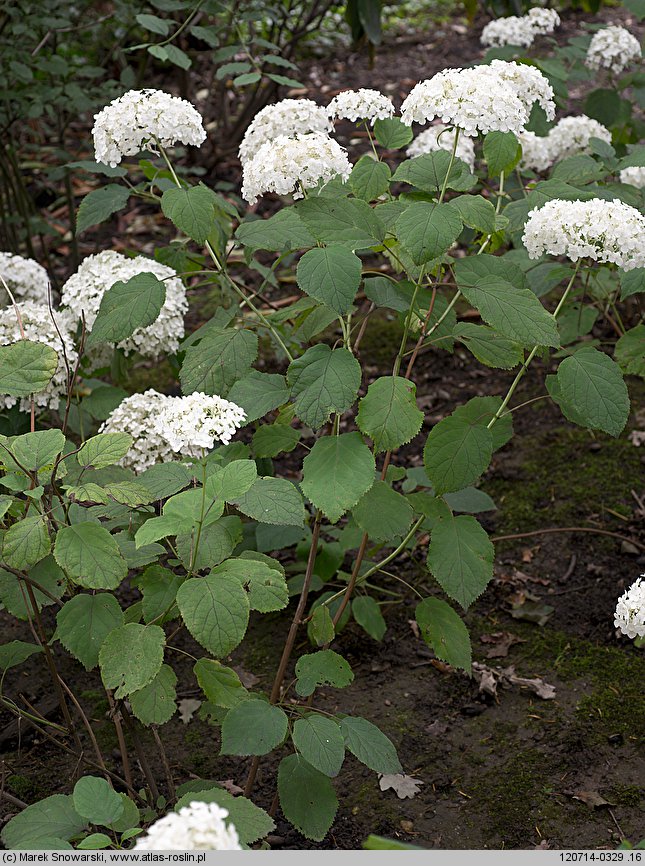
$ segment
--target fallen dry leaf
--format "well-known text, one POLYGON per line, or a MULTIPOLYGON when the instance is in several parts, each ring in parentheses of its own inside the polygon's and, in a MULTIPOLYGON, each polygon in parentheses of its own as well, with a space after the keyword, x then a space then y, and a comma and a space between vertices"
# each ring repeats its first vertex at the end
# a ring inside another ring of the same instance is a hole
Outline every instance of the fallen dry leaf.
POLYGON ((243 794, 244 789, 235 783, 231 778, 226 780, 218 780, 216 784, 227 790, 230 793, 235 796, 243 794))
POLYGON ((179 717, 184 724, 188 724, 191 720, 195 712, 198 710, 202 703, 202 701, 194 699, 183 699, 178 702, 179 717))
POLYGON ((393 789, 400 799, 413 798, 419 793, 420 786, 425 784, 421 781, 405 774, 384 774, 379 776, 379 786, 382 791, 393 789))
POLYGON ((555 699, 556 693, 555 687, 547 683, 542 678, 525 678, 517 676, 510 672, 514 669, 512 667, 503 672, 511 684, 528 688, 532 691, 539 697, 545 700, 555 699))
POLYGON ((543 603, 540 598, 529 593, 522 592, 517 594, 516 597, 511 599, 512 608, 511 615, 514 619, 523 620, 536 623, 540 626, 544 626, 553 613, 555 609, 550 605, 543 603))
POLYGON ((580 790, 570 794, 571 798, 581 801, 591 809, 600 808, 606 806, 611 806, 612 804, 601 796, 598 791, 592 790, 580 790))
POLYGON ((239 665, 232 668, 238 675, 243 686, 248 689, 256 685, 260 680, 260 678, 253 674, 245 670, 242 666, 239 665))
POLYGON ((497 687, 501 685, 507 688, 514 685, 527 688, 544 700, 554 699, 556 695, 555 687, 547 683, 542 678, 528 678, 517 676, 514 667, 510 666, 504 669, 492 668, 482 663, 474 662, 472 666, 473 676, 479 683, 479 692, 495 697, 497 696, 497 687))
POLYGON ((524 642, 524 640, 509 632, 504 631, 490 634, 484 634, 479 638, 482 643, 494 644, 488 651, 486 655, 487 658, 502 658, 507 656, 510 648, 513 644, 524 642))

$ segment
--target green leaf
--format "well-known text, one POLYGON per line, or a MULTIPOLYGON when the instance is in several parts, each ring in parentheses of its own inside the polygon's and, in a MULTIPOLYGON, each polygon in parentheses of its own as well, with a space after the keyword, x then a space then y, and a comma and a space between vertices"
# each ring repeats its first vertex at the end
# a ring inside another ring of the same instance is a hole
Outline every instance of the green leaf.
MULTIPOLYGON (((78 814, 74 808, 72 796, 57 794, 46 798, 24 809, 7 823, 1 833, 2 842, 7 849, 19 849, 27 842, 36 843, 42 840, 54 838, 68 840, 82 832, 87 827, 87 821, 78 814)), ((40 846, 34 845, 35 850, 40 846)))
MULTIPOLYGON (((465 404, 456 408, 452 415, 471 424, 476 424, 487 427, 490 422, 500 408, 502 400, 498 397, 474 397, 465 404)), ((513 433, 512 416, 508 414, 500 417, 490 429, 492 436, 493 451, 497 450, 509 441, 513 433)))
POLYGON ((215 208, 217 200, 215 193, 202 184, 193 187, 185 188, 170 188, 164 191, 161 201, 161 207, 164 214, 180 231, 200 244, 204 244, 214 228, 215 214, 215 208))
POLYGON ((49 346, 35 341, 21 340, 12 344, 0 347, 0 393, 14 397, 26 397, 44 390, 50 382, 58 367, 58 356, 55 350, 49 346))
POLYGON ((297 750, 310 765, 326 776, 331 777, 337 776, 343 764, 345 753, 345 744, 339 725, 335 720, 316 714, 312 714, 303 719, 298 719, 294 724, 292 736, 293 742, 297 750))
POLYGON ((145 725, 161 725, 169 721, 175 713, 176 707, 176 690, 177 676, 170 666, 163 664, 152 681, 141 689, 130 694, 129 698, 134 715, 145 725))
POLYGON ((203 802, 214 802, 228 811, 228 820, 235 826, 241 843, 248 845, 262 838, 275 829, 275 824, 268 814, 245 797, 235 797, 221 788, 210 788, 207 790, 203 790, 187 793, 179 799, 175 807, 176 811, 194 801, 203 802))
MULTIPOLYGON (((601 88, 588 93, 584 103, 584 113, 588 116, 598 121, 609 129, 619 122, 624 109, 624 100, 622 100, 617 89, 601 88)), ((628 102, 627 108, 631 107, 628 102)))
POLYGON ((60 430, 52 429, 28 433, 17 437, 11 442, 11 453, 22 466, 31 471, 38 471, 44 468, 53 466, 57 455, 63 451, 65 444, 65 436, 60 430))
POLYGON ((303 83, 293 78, 275 73, 266 73, 268 78, 280 85, 291 88, 300 88, 304 87, 303 83))
POLYGON ((420 847, 404 843, 400 841, 372 834, 370 834, 362 845, 363 849, 368 850, 425 850, 420 847))
POLYGON ((340 688, 350 685, 354 678, 354 674, 346 660, 337 653, 331 650, 321 650, 317 652, 301 656, 295 666, 296 681, 296 693, 302 697, 309 697, 317 687, 325 684, 340 688))
POLYGON ((269 477, 258 478, 250 489, 242 496, 236 499, 234 504, 244 514, 262 523, 293 526, 304 524, 305 512, 302 497, 296 487, 288 480, 269 477))
POLYGON ((513 169, 520 159, 522 152, 521 147, 515 135, 511 132, 504 132, 493 130, 485 135, 483 146, 484 156, 488 164, 488 172, 490 177, 496 176, 503 172, 507 173, 513 169))
POLYGON ((331 244, 330 246, 311 249, 302 256, 297 267, 297 279, 299 287, 307 294, 324 303, 340 315, 346 314, 352 305, 361 282, 361 261, 353 252, 338 244, 331 244))
POLYGON ((87 345, 92 346, 103 342, 116 343, 131 336, 136 330, 147 327, 157 320, 166 298, 166 286, 154 274, 147 272, 134 275, 126 281, 117 281, 108 289, 102 297, 98 314, 87 337, 87 345))
POLYGON ((235 233, 235 237, 246 247, 252 250, 265 250, 273 252, 280 252, 311 247, 315 245, 315 239, 300 218, 293 207, 286 207, 267 219, 247 219, 240 224, 235 233))
POLYGON ((76 847, 80 850, 98 850, 112 846, 113 841, 110 837, 103 833, 92 833, 79 842, 76 847))
MULTIPOLYGON (((193 564, 195 571, 200 571, 217 565, 229 556, 242 539, 242 524, 240 518, 235 516, 221 518, 214 524, 203 527, 201 534, 197 555, 193 564)), ((177 536, 177 549, 183 563, 186 568, 190 567, 194 544, 191 533, 177 536)))
POLYGON ((470 423, 467 419, 453 415, 445 418, 434 427, 428 436, 424 450, 424 463, 426 471, 438 495, 448 492, 459 490, 478 479, 489 466, 493 451, 492 432, 482 425, 470 423))
POLYGON ((167 19, 162 19, 157 16, 149 14, 142 13, 136 15, 136 21, 147 30, 164 36, 168 35, 170 27, 170 23, 167 19))
POLYGON ((122 798, 108 783, 105 779, 90 776, 86 776, 78 780, 73 791, 73 802, 76 812, 91 823, 96 825, 109 826, 120 818, 124 811, 122 798))
POLYGON ((76 455, 78 463, 84 468, 100 469, 117 463, 126 455, 133 443, 133 437, 127 433, 104 433, 95 436, 87 440, 76 455))
POLYGON ((357 199, 323 197, 311 197, 296 204, 296 211, 307 228, 317 240, 325 244, 340 244, 348 247, 352 250, 363 249, 380 244, 385 236, 385 229, 375 211, 365 202, 357 199))
POLYGON ((6 644, 0 645, 0 669, 5 670, 21 664, 34 654, 42 652, 42 647, 17 640, 6 644))
POLYGON ((358 596, 352 600, 352 612, 355 620, 364 630, 367 634, 375 640, 381 641, 387 629, 386 623, 380 610, 378 603, 370 596, 358 596))
POLYGON ((195 663, 194 672, 198 682, 208 701, 220 707, 231 708, 248 699, 248 692, 241 682, 237 673, 230 668, 223 665, 219 662, 211 659, 202 658, 195 663))
POLYGON ((331 349, 328 345, 321 343, 308 349, 303 355, 292 362, 288 368, 287 379, 292 391, 297 416, 306 424, 315 429, 322 427, 329 419, 333 411, 340 414, 350 409, 356 399, 361 382, 361 370, 360 365, 352 353, 346 348, 331 349))
POLYGON ((386 163, 378 161, 366 154, 360 158, 353 168, 349 180, 350 186, 357 197, 369 202, 377 199, 388 190, 391 177, 391 172, 389 167, 386 163))
POLYGON ((406 160, 396 170, 393 179, 411 184, 418 189, 430 193, 437 192, 442 189, 445 181, 447 188, 463 191, 470 189, 476 182, 476 178, 472 175, 467 165, 458 158, 451 162, 451 154, 442 149, 406 160))
POLYGON ((194 522, 191 516, 181 520, 175 515, 152 518, 150 518, 136 531, 135 538, 135 543, 137 549, 147 546, 161 539, 175 535, 190 534, 194 526, 194 522))
POLYGON ((491 234, 495 231, 496 219, 495 209, 489 200, 485 199, 479 195, 462 195, 451 200, 449 204, 457 213, 464 224, 485 234, 491 234))
POLYGON ((120 552, 117 542, 104 527, 92 522, 82 522, 77 524, 62 527, 57 534, 54 549, 54 555, 57 562, 64 571, 80 585, 90 589, 116 589, 127 574, 127 565, 120 552))
POLYGON ((363 718, 347 716, 341 720, 341 728, 347 749, 361 762, 374 771, 383 774, 397 774, 402 772, 402 768, 398 758, 396 750, 390 739, 376 726, 363 718))
POLYGON ((462 490, 445 494, 444 500, 453 511, 469 513, 474 514, 496 509, 496 505, 489 495, 483 491, 473 487, 467 487, 462 490))
POLYGON ((50 552, 51 544, 48 532, 43 517, 39 515, 31 517, 23 518, 18 522, 13 524, 5 534, 2 547, 2 558, 8 566, 21 571, 28 569, 44 558, 50 552))
POLYGON ((521 344, 501 335, 488 326, 476 325, 472 323, 460 322, 452 331, 454 338, 461 341, 477 360, 489 367, 504 369, 511 369, 521 364, 525 355, 521 344))
POLYGON ((289 398, 289 393, 284 376, 277 374, 269 374, 253 370, 248 375, 234 383, 227 398, 245 410, 247 423, 254 421, 286 403, 289 398))
POLYGON ((465 609, 483 592, 493 575, 494 548, 487 534, 474 517, 461 515, 456 517, 451 516, 439 521, 433 526, 427 560, 428 567, 446 593, 465 609))
MULTIPOLYGON (((25 589, 25 585, 16 575, 0 569, 0 600, 7 611, 18 618, 26 621, 32 617, 32 606, 25 589)), ((56 599, 62 596, 66 588, 66 577, 51 556, 47 556, 29 570, 29 577, 45 589, 56 599)), ((39 610, 54 603, 51 598, 33 586, 33 595, 39 610)))
POLYGON ((209 469, 211 473, 207 479, 205 485, 206 495, 209 500, 219 500, 231 502, 248 491, 258 479, 255 461, 249 460, 234 460, 223 467, 214 466, 209 469))
POLYGON ((301 438, 301 431, 283 423, 277 423, 269 425, 264 425, 258 428, 253 436, 253 452, 257 458, 272 458, 284 453, 288 453, 294 450, 301 438))
POLYGON ((191 483, 192 474, 189 468, 178 463, 154 464, 138 476, 138 480, 145 486, 155 500, 163 499, 173 495, 191 483))
POLYGON ((645 292, 645 268, 636 268, 628 272, 620 271, 621 301, 632 295, 645 292))
POLYGON ((390 150, 399 149, 408 145, 412 141, 413 135, 411 127, 404 124, 399 118, 393 117, 394 118, 377 119, 374 124, 374 135, 378 143, 383 147, 390 150))
POLYGON ((397 220, 395 226, 397 236, 412 257, 415 264, 420 265, 444 254, 460 235, 463 227, 461 217, 447 204, 438 204, 427 202, 415 202, 408 207, 397 220))
POLYGON ((321 842, 333 823, 338 807, 338 801, 329 778, 308 764, 304 759, 297 755, 289 755, 280 762, 278 773, 278 791, 282 812, 290 823, 307 838, 321 842))
POLYGON ((395 491, 385 481, 376 481, 352 510, 352 515, 357 524, 368 534, 371 540, 382 542, 389 541, 399 536, 405 535, 411 525, 413 514, 412 509, 405 498, 399 493, 395 491))
POLYGON ((177 615, 177 610, 174 604, 178 589, 182 585, 184 578, 159 565, 153 565, 145 570, 139 582, 139 587, 143 595, 142 606, 144 622, 148 623, 166 614, 170 618, 177 615))
POLYGON ((78 210, 76 224, 76 232, 79 234, 94 225, 104 222, 114 213, 123 209, 126 205, 130 196, 130 191, 127 187, 116 184, 110 184, 87 194, 83 199, 78 210))
POLYGON ((248 72, 250 73, 245 73, 238 76, 233 80, 233 84, 238 87, 245 86, 249 84, 257 83, 261 77, 260 73, 256 72, 248 72))
POLYGON ((364 289, 366 297, 370 300, 374 302, 376 306, 389 308, 401 312, 407 313, 411 304, 411 295, 404 290, 411 284, 406 282, 400 283, 395 283, 390 279, 383 277, 369 277, 364 280, 364 289))
POLYGON ((373 455, 363 441, 359 433, 352 432, 333 436, 319 438, 303 462, 303 478, 301 486, 303 492, 317 508, 321 510, 332 523, 336 523, 345 512, 354 506, 374 482, 375 463, 373 455))
POLYGON ((226 657, 242 640, 247 630, 250 606, 247 593, 237 578, 218 575, 210 575, 204 578, 190 578, 179 588, 177 595, 177 603, 187 628, 196 640, 217 658, 226 657))
POLYGON ((89 671, 96 667, 99 661, 99 649, 109 633, 123 625, 123 613, 119 604, 115 597, 108 593, 79 594, 67 601, 57 614, 56 636, 62 645, 89 671))
POLYGON ((322 646, 332 641, 335 636, 335 629, 328 605, 320 605, 313 611, 308 628, 308 633, 313 643, 318 646, 322 646))
POLYGON ((258 354, 258 337, 251 330, 227 329, 212 329, 195 345, 190 346, 187 350, 180 374, 183 393, 202 392, 208 394, 225 395, 234 383, 248 374, 251 366, 258 354))
POLYGON ((460 669, 471 672, 472 654, 470 638, 468 631, 462 619, 449 604, 438 598, 426 598, 417 605, 415 616, 423 638, 434 651, 437 657, 460 669))
POLYGON ((259 699, 250 699, 239 703, 229 710, 223 721, 221 731, 221 755, 266 755, 283 742, 287 734, 288 720, 283 710, 259 699))
POLYGON ((250 609, 265 612, 280 610, 287 606, 289 598, 289 594, 283 570, 279 568, 275 568, 263 561, 258 561, 249 557, 228 559, 212 570, 211 575, 222 575, 234 577, 248 590, 250 609))
POLYGON ((620 337, 616 344, 614 356, 624 373, 634 375, 645 376, 645 325, 641 323, 620 337))
POLYGON ((121 698, 139 690, 153 681, 162 666, 165 641, 164 629, 156 625, 144 625, 137 623, 129 623, 115 629, 108 634, 100 648, 99 663, 103 682, 106 688, 115 689, 115 697, 121 698))
POLYGON ((608 356, 592 347, 584 347, 560 363, 557 373, 557 381, 559 388, 559 405, 567 418, 590 428, 601 430, 613 436, 618 436, 625 426, 629 415, 630 407, 629 395, 619 366, 608 356))
POLYGON ((370 384, 366 396, 360 400, 356 422, 359 429, 373 440, 377 452, 393 450, 410 441, 421 429, 424 417, 416 403, 416 389, 413 383, 401 377, 382 377, 370 384))

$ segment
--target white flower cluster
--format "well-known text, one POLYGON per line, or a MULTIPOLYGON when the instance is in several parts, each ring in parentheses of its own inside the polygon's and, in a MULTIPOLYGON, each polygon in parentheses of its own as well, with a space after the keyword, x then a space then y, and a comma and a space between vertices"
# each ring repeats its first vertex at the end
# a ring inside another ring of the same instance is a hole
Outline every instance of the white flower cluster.
POLYGON ((555 109, 552 89, 546 78, 534 67, 501 61, 493 61, 489 64, 465 69, 446 69, 427 80, 421 82, 414 87, 402 105, 401 120, 409 126, 414 122, 425 123, 439 116, 445 123, 457 126, 468 134, 486 133, 492 130, 521 132, 528 121, 532 105, 537 100, 550 120, 554 117, 555 109))
MULTIPOLYGON (((437 124, 423 131, 415 138, 407 149, 407 156, 414 157, 440 150, 444 150, 451 153, 454 147, 455 131, 443 124, 437 124)), ((457 144, 455 156, 465 162, 473 171, 475 162, 475 152, 473 139, 461 132, 457 144)))
POLYGON ((191 802, 189 806, 182 807, 176 812, 170 812, 149 827, 146 835, 138 838, 133 850, 161 851, 166 850, 179 851, 202 850, 242 850, 235 826, 231 823, 227 824, 225 820, 229 814, 227 810, 222 808, 215 803, 191 802))
POLYGON ((333 127, 326 109, 319 106, 313 101, 308 99, 285 99, 277 103, 265 107, 256 115, 246 131, 239 149, 239 157, 243 166, 254 157, 262 145, 281 136, 290 136, 315 132, 325 133, 331 131, 333 127))
POLYGON ((349 177, 352 167, 343 148, 322 131, 289 137, 282 135, 262 145, 254 156, 243 165, 242 197, 252 205, 264 192, 274 192, 282 196, 294 191, 294 198, 302 198, 302 193, 298 187, 309 188, 315 187, 319 182, 326 182, 339 175, 344 181, 349 177))
POLYGON ((619 175, 621 183, 628 184, 643 189, 645 188, 645 166, 635 166, 633 167, 629 167, 621 171, 619 175))
POLYGON ((574 262, 584 257, 588 257, 596 261, 614 263, 626 271, 645 266, 645 217, 639 211, 617 199, 611 201, 596 198, 586 201, 553 200, 529 212, 522 239, 530 258, 535 259, 546 253, 553 255, 565 255, 574 262))
POLYGON ((184 315, 188 309, 185 287, 173 269, 143 256, 129 258, 115 251, 104 251, 98 254, 87 257, 81 264, 77 272, 68 279, 62 290, 61 303, 70 308, 79 319, 84 312, 87 330, 91 331, 104 294, 117 281, 125 282, 134 276, 146 272, 151 273, 163 282, 166 290, 166 298, 157 319, 148 327, 137 329, 130 337, 117 344, 127 354, 135 350, 145 357, 155 358, 162 354, 175 352, 184 334, 184 315))
POLYGON ((333 98, 327 107, 330 119, 343 118, 353 121, 362 120, 369 120, 373 124, 378 119, 384 119, 392 117, 395 110, 391 99, 377 90, 362 88, 355 91, 349 90, 342 92, 333 98))
POLYGON ((645 573, 634 582, 631 587, 618 599, 614 617, 614 625, 628 638, 645 637, 645 583, 645 573))
MULTIPOLYGON (((66 310, 56 310, 54 314, 60 337, 52 320, 52 315, 48 306, 30 301, 25 301, 18 304, 25 336, 27 340, 46 344, 58 353, 58 365, 53 377, 44 390, 34 395, 35 406, 56 409, 61 398, 66 392, 68 383, 63 350, 64 347, 70 369, 74 369, 77 359, 77 354, 73 340, 76 324, 74 317, 66 310)), ((15 343, 23 339, 14 306, 0 311, 0 345, 7 345, 15 343)), ((0 405, 9 408, 18 403, 17 399, 8 395, 0 395, 0 405)), ((31 397, 20 398, 20 411, 29 412, 31 408, 31 397)))
POLYGON ((586 55, 585 64, 591 69, 595 71, 606 69, 616 74, 620 73, 634 61, 641 59, 641 47, 637 39, 627 30, 621 26, 613 25, 596 32, 591 41, 586 55))
MULTIPOLYGON (((47 305, 49 280, 47 271, 34 260, 6 252, 0 252, 0 275, 17 301, 31 301, 47 305)), ((0 280, 0 305, 4 306, 11 302, 0 280)))
POLYGON ((594 137, 609 143, 611 142, 611 132, 603 125, 596 120, 585 115, 564 117, 550 130, 547 139, 552 163, 573 155, 584 152, 588 149, 590 139, 594 137))
POLYGON ((548 136, 539 136, 532 132, 524 130, 517 135, 519 141, 522 147, 522 157, 520 161, 520 168, 529 169, 538 172, 546 170, 552 163, 551 153, 549 147, 549 143, 548 136))
POLYGON ((216 440, 226 445, 245 419, 245 412, 234 404, 217 396, 210 396, 200 393, 191 394, 187 397, 169 397, 151 389, 142 394, 135 394, 125 399, 110 415, 101 427, 100 433, 125 432, 133 436, 133 445, 120 463, 138 473, 157 463, 174 461, 179 454, 184 457, 200 457, 204 449, 212 449, 216 440))
POLYGON ((526 16, 512 16, 494 20, 485 26, 480 37, 481 44, 489 46, 499 46, 512 45, 530 47, 537 36, 552 33, 560 23, 560 18, 556 10, 540 8, 532 8, 526 16))
POLYGON ((157 143, 165 148, 178 142, 198 146, 206 139, 201 116, 190 102, 158 90, 147 89, 139 91, 133 90, 114 100, 94 117, 93 137, 96 161, 115 167, 126 156, 137 155, 145 146, 154 151, 157 143))

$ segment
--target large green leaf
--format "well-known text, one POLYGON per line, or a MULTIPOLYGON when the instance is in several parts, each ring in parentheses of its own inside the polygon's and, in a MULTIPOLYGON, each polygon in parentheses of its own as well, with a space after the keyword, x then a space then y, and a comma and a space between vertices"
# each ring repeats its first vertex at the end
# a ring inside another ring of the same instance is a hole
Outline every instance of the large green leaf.
MULTIPOLYGON (((487 427, 501 406, 502 401, 500 397, 489 396, 471 398, 467 403, 457 407, 451 416, 472 424, 476 424, 487 427)), ((512 414, 501 415, 491 428, 493 451, 498 450, 510 440, 513 434, 512 414)))
POLYGON ((391 177, 391 172, 387 163, 375 160, 371 155, 367 154, 360 158, 354 166, 349 179, 350 186, 357 197, 369 202, 378 198, 388 190, 391 177))
POLYGON ((177 676, 169 665, 163 664, 152 681, 141 689, 130 694, 129 698, 134 715, 145 725, 161 725, 169 721, 175 713, 176 707, 176 690, 177 676))
MULTIPOLYGON (((72 796, 57 794, 46 798, 25 808, 4 826, 1 837, 5 847, 11 850, 19 849, 27 842, 36 843, 42 839, 58 838, 68 840, 82 832, 87 827, 87 821, 79 815, 75 809, 72 796)), ((34 843, 33 847, 37 850, 38 846, 34 843)))
POLYGON ((88 594, 78 594, 66 602, 57 615, 57 623, 56 636, 61 643, 87 670, 91 670, 98 664, 100 647, 108 634, 115 629, 123 625, 123 613, 117 599, 111 593, 98 593, 94 595, 88 594))
POLYGON ((396 235, 412 257, 415 264, 420 265, 443 255, 458 238, 463 228, 461 217, 447 204, 438 204, 427 202, 415 202, 408 207, 396 221, 396 235))
POLYGON ((248 374, 258 354, 258 337, 251 330, 226 329, 213 329, 207 332, 197 345, 192 345, 188 348, 180 374, 183 393, 202 392, 209 394, 225 395, 234 383, 248 374))
POLYGON ((289 398, 289 393, 284 376, 277 374, 271 374, 253 370, 243 378, 235 382, 229 392, 228 398, 245 410, 247 424, 258 419, 287 402, 289 398))
POLYGON ((11 526, 4 536, 2 548, 2 558, 9 567, 20 570, 25 570, 30 568, 45 557, 50 552, 51 544, 44 518, 39 515, 23 518, 11 526))
POLYGON ((70 526, 62 527, 57 534, 54 549, 55 559, 64 571, 80 585, 90 589, 115 589, 126 576, 128 568, 115 539, 104 526, 92 522, 83 522, 70 526))
POLYGON ((96 825, 108 826, 119 820, 123 814, 124 808, 122 797, 110 785, 105 779, 89 776, 85 776, 77 781, 73 791, 73 800, 74 808, 81 817, 96 825))
POLYGON ((121 698, 143 688, 154 680, 162 665, 165 642, 165 635, 163 629, 156 625, 144 625, 137 623, 128 623, 111 631, 104 640, 99 652, 99 663, 103 682, 106 688, 114 689, 116 698, 121 698))
POLYGON ((245 246, 252 250, 266 250, 274 252, 307 248, 315 245, 315 239, 305 226, 293 207, 286 207, 267 219, 247 219, 241 223, 235 233, 236 238, 245 246))
POLYGON ((129 337, 138 329, 147 327, 157 320, 166 298, 166 288, 164 283, 152 273, 145 272, 134 275, 126 281, 118 281, 111 286, 102 297, 98 314, 87 337, 87 345, 92 346, 104 342, 116 343, 129 337))
POLYGON ((85 468, 100 469, 118 463, 127 453, 133 442, 133 438, 130 434, 114 432, 99 434, 86 440, 76 455, 78 463, 85 468))
POLYGON ((586 347, 579 350, 560 364, 557 374, 557 381, 559 388, 558 402, 565 416, 578 423, 591 428, 601 430, 613 436, 618 436, 626 424, 630 409, 629 395, 619 366, 608 356, 592 347, 586 347))
POLYGON ((635 327, 625 333, 616 343, 614 356, 623 371, 627 374, 645 376, 645 324, 640 323, 635 327))
POLYGON ((317 299, 341 315, 346 314, 352 305, 361 281, 361 261, 352 251, 339 244, 332 244, 325 247, 314 248, 305 253, 300 260, 297 267, 297 279, 299 287, 308 295, 317 299))
POLYGON ((254 485, 258 478, 256 465, 253 460, 234 460, 223 467, 214 466, 209 468, 209 475, 204 486, 208 500, 219 500, 231 502, 244 494, 254 485))
POLYGON ((293 451, 301 439, 302 431, 282 422, 260 426, 253 435, 253 454, 259 458, 273 458, 281 454, 293 451))
POLYGON ((189 188, 169 188, 162 194, 161 207, 164 215, 172 221, 176 227, 186 235, 201 244, 205 242, 215 227, 215 209, 217 197, 210 189, 200 184, 189 188))
POLYGON ((354 678, 353 672, 345 659, 337 653, 331 650, 321 650, 319 651, 301 656, 295 666, 296 681, 296 693, 302 697, 309 697, 318 686, 327 684, 338 688, 342 688, 350 685, 354 678))
POLYGON ((437 494, 460 490, 478 479, 489 466, 493 451, 493 439, 491 431, 481 424, 471 423, 462 417, 451 415, 439 422, 430 432, 424 448, 424 462, 425 468, 437 494))
POLYGON ((76 232, 79 234, 90 227, 106 220, 114 213, 124 208, 128 201, 130 194, 129 188, 116 184, 109 184, 87 194, 83 199, 78 210, 76 224, 76 232))
POLYGON ((17 640, 5 644, 0 645, 0 670, 6 670, 12 667, 18 666, 28 659, 32 655, 42 652, 42 647, 37 645, 17 640))
POLYGON ((413 135, 412 128, 406 125, 397 117, 391 118, 377 119, 374 124, 374 131, 375 137, 378 143, 385 148, 390 149, 399 149, 406 146, 412 141, 413 135))
POLYGON ((11 442, 11 452, 18 462, 29 471, 38 471, 46 467, 52 466, 58 454, 63 451, 65 444, 65 436, 59 429, 46 430, 27 433, 17 437, 11 442))
POLYGON ((446 517, 433 525, 427 560, 428 567, 446 593, 457 601, 466 609, 484 590, 493 576, 494 547, 485 531, 474 517, 463 515, 446 517))
POLYGON ((523 362, 524 354, 521 344, 498 333, 489 327, 461 321, 452 331, 454 338, 462 342, 475 357, 479 361, 489 367, 504 369, 511 369, 523 362))
POLYGON ((318 439, 303 463, 303 478, 301 486, 304 493, 316 507, 320 509, 332 523, 336 523, 346 511, 354 506, 374 482, 375 463, 373 455, 357 431, 318 439))
POLYGON ((215 660, 203 658, 197 661, 194 666, 194 672, 198 682, 209 702, 220 707, 231 708, 248 698, 248 692, 241 682, 237 672, 215 660))
POLYGON ((215 802, 222 808, 228 810, 228 819, 235 827, 241 843, 248 845, 264 837, 275 828, 275 824, 268 814, 245 797, 235 797, 221 788, 209 788, 186 793, 178 801, 174 807, 177 811, 194 801, 203 802, 215 802))
POLYGON ((376 481, 352 510, 352 515, 357 524, 368 534, 371 540, 384 542, 405 534, 408 530, 412 521, 413 512, 411 507, 403 495, 393 490, 385 481, 376 481))
POLYGON ((397 169, 394 176, 394 180, 408 183, 425 192, 431 193, 439 191, 443 186, 446 177, 448 175, 447 188, 463 191, 470 189, 475 183, 477 179, 471 174, 467 165, 458 158, 454 159, 450 168, 452 154, 442 149, 404 161, 397 169))
MULTIPOLYGON (((29 570, 29 577, 50 594, 46 595, 33 585, 33 595, 39 610, 56 602, 52 599, 60 599, 65 591, 67 583, 64 572, 57 565, 52 556, 47 556, 29 570)), ((26 591, 26 585, 14 574, 0 569, 0 600, 9 613, 21 620, 29 620, 33 614, 31 601, 26 591)))
POLYGON ((385 233, 383 226, 375 212, 366 202, 355 199, 322 197, 310 197, 296 204, 296 211, 308 229, 317 240, 326 244, 341 244, 352 249, 362 249, 377 245, 383 240, 385 233))
POLYGON ((177 603, 187 628, 196 640, 217 658, 225 657, 242 641, 248 625, 250 605, 247 593, 238 579, 234 577, 218 575, 210 575, 203 578, 191 578, 182 585, 177 594, 177 603))
POLYGON ((359 429, 373 440, 377 452, 393 450, 410 441, 421 429, 424 417, 416 403, 416 389, 413 383, 401 377, 380 377, 369 386, 366 396, 361 399, 356 421, 359 429))
MULTIPOLYGON (((355 620, 367 634, 375 640, 381 641, 387 631, 387 626, 379 605, 372 596, 358 596, 353 599, 351 605, 352 614, 355 620)), ((327 611, 327 607, 320 607, 315 611, 322 610, 327 611)))
POLYGON ((326 776, 333 777, 338 774, 343 764, 345 752, 345 742, 338 723, 334 720, 318 714, 312 714, 296 721, 293 728, 292 738, 297 750, 308 763, 326 776))
POLYGON ((294 485, 288 480, 269 477, 263 477, 258 479, 248 491, 242 496, 237 498, 234 503, 241 512, 262 523, 291 526, 304 524, 305 512, 302 496, 294 485))
POLYGON ((522 154, 521 147, 515 135, 511 132, 503 132, 494 130, 486 134, 483 145, 484 156, 488 165, 488 173, 491 178, 503 172, 510 172, 518 162, 522 154))
POLYGON ((376 772, 384 774, 395 774, 403 772, 395 747, 387 736, 381 732, 379 728, 370 722, 360 717, 347 716, 341 720, 341 729, 347 749, 365 765, 376 772))
POLYGON ((287 734, 288 720, 283 710, 270 704, 266 701, 254 698, 238 703, 229 710, 222 723, 221 736, 221 755, 265 755, 282 743, 287 734))
POLYGON ((462 220, 464 224, 485 234, 490 234, 495 231, 496 221, 496 216, 495 209, 490 201, 478 195, 463 195, 452 199, 449 203, 450 207, 454 209, 462 220))
POLYGON ((250 609, 262 612, 268 612, 280 610, 287 606, 289 598, 289 593, 283 570, 273 567, 264 561, 260 561, 246 557, 228 559, 212 570, 211 575, 224 575, 234 577, 248 590, 250 609))
POLYGON ((5 346, 0 346, 0 393, 15 397, 26 397, 44 390, 51 380, 58 367, 58 356, 55 350, 43 343, 27 340, 22 340, 5 346))
POLYGON ((346 348, 331 349, 328 345, 322 343, 311 347, 302 356, 291 363, 288 370, 287 377, 294 399, 296 413, 301 420, 313 428, 318 429, 329 420, 332 412, 342 413, 348 410, 356 399, 361 381, 361 370, 360 365, 352 353, 346 348))
POLYGON ((333 823, 338 807, 338 800, 329 778, 314 768, 298 755, 290 755, 282 759, 278 771, 278 791, 282 812, 290 823, 305 836, 316 841, 322 841, 333 823))
POLYGON ((450 605, 443 600, 431 597, 424 599, 417 605, 415 616, 423 637, 426 642, 434 651, 437 657, 456 667, 463 669, 470 673, 471 669, 472 653, 471 644, 468 630, 460 616, 456 613, 450 605))

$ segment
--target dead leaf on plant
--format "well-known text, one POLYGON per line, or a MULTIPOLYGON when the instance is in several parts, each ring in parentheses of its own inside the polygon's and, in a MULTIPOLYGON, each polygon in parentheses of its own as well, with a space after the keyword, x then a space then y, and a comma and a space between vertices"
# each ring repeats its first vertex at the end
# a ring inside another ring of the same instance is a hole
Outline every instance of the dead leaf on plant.
POLYGON ((379 786, 382 791, 393 789, 400 799, 413 798, 419 793, 420 786, 424 784, 422 781, 405 774, 384 774, 379 776, 379 786))
POLYGON ((188 724, 191 720, 195 712, 198 710, 202 703, 202 701, 194 699, 183 699, 178 702, 179 717, 184 724, 188 724))

